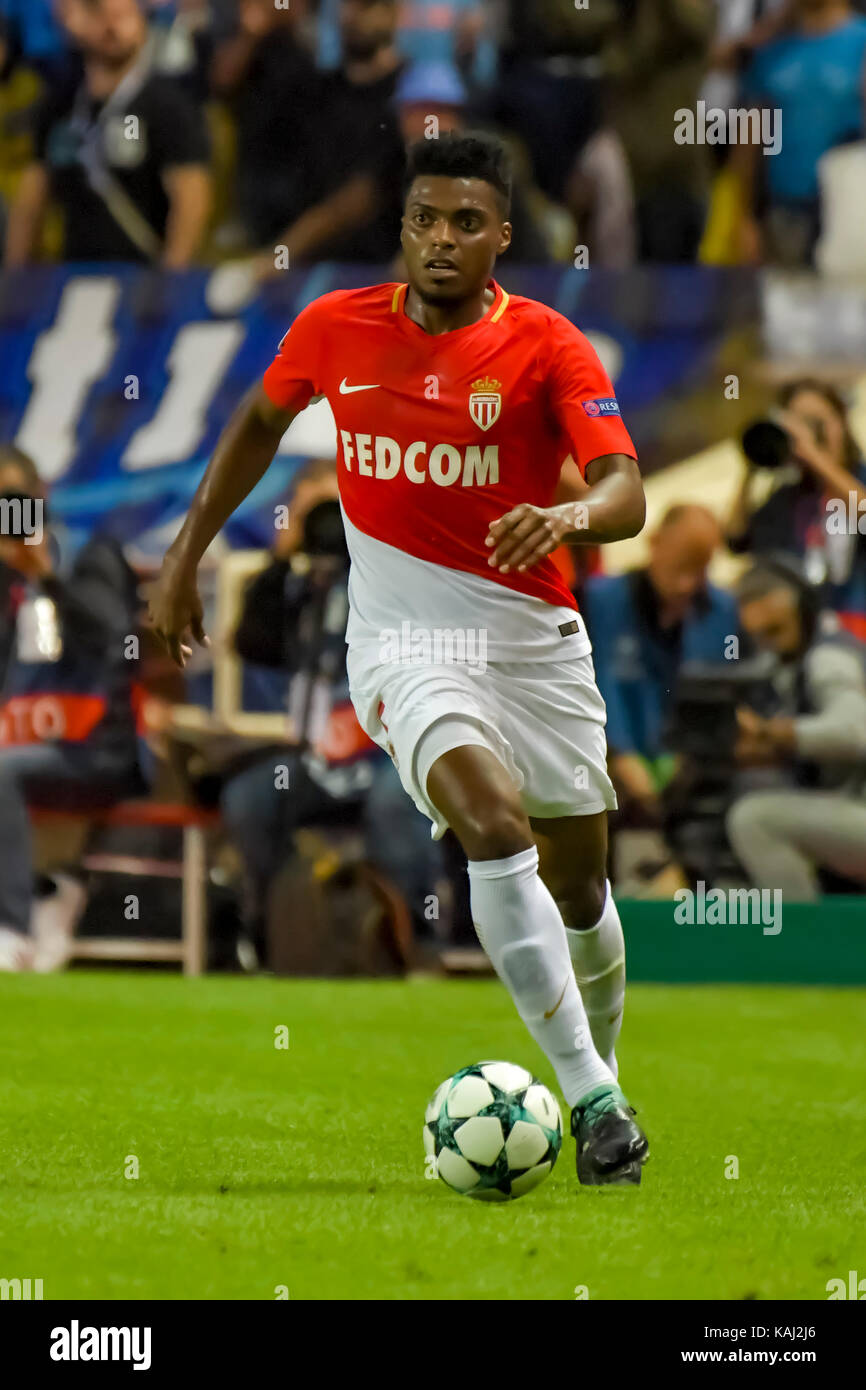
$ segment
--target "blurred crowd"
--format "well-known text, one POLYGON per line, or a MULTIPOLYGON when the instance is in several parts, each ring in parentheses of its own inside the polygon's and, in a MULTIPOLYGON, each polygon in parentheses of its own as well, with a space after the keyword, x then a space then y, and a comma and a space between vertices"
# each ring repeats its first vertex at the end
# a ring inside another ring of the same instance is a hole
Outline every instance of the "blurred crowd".
POLYGON ((744 437, 744 470, 730 516, 722 518, 700 505, 673 505, 649 534, 647 563, 624 574, 590 576, 581 595, 592 640, 597 679, 606 702, 609 759, 620 808, 613 825, 656 832, 649 856, 633 878, 636 889, 655 883, 660 895, 699 882, 746 881, 756 887, 780 889, 787 900, 811 901, 830 891, 862 892, 866 886, 866 527, 851 521, 866 514, 866 461, 851 431, 844 398, 826 382, 803 377, 785 384, 772 419, 754 424, 744 437), (710 564, 723 547, 747 560, 731 591, 709 581, 710 564), (759 497, 758 476, 772 480, 759 497))
MULTIPOLYGON (((255 963, 269 965, 289 946, 295 966, 309 973, 312 959, 296 949, 313 913, 299 886, 299 831, 347 828, 360 837, 365 864, 402 906, 407 932, 437 955, 448 946, 474 946, 464 858, 452 833, 433 843, 427 820, 410 804, 390 758, 362 732, 350 702, 346 664, 348 562, 333 459, 311 459, 299 469, 269 556, 261 556, 238 591, 234 617, 220 627, 205 604, 216 646, 170 687, 154 662, 131 660, 130 642, 145 637, 136 580, 116 542, 97 534, 75 551, 51 516, 40 534, 0 542, 0 970, 62 966, 87 895, 74 861, 42 877, 35 872, 30 815, 41 807, 91 814, 131 797, 153 795, 174 774, 173 795, 219 811, 222 834, 233 847, 240 936, 255 963), (239 739, 237 724, 204 714, 182 776, 176 776, 184 726, 174 719, 180 704, 212 706, 217 659, 238 661, 237 706, 280 718, 239 739)), ((553 556, 578 596, 592 639, 597 679, 606 703, 609 763, 620 807, 612 819, 611 876, 622 893, 661 897, 703 881, 781 890, 787 901, 814 901, 825 893, 866 891, 866 524, 866 462, 849 426, 845 400, 827 383, 804 378, 783 388, 774 417, 753 426, 745 440, 743 483, 727 520, 698 505, 673 505, 649 532, 647 562, 622 574, 604 574, 597 549, 563 546, 553 556), (733 590, 721 589, 708 578, 713 559, 724 545, 747 561, 733 590), (628 839, 645 847, 626 869, 618 852, 628 839), (755 488, 758 471, 772 486, 755 488)), ((31 457, 9 445, 0 450, 0 497, 6 505, 44 503, 48 492, 31 457)))
MULTIPOLYGON (((822 242, 862 249, 866 4, 821 0, 564 0, 37 0, 0 0, 0 187, 4 265, 15 268, 40 260, 141 262, 175 268, 240 259, 262 282, 295 265, 331 258, 394 268, 406 143, 463 126, 488 127, 505 136, 515 160, 512 258, 526 263, 561 262, 620 268, 650 261, 810 266, 822 242), (781 112, 782 138, 775 153, 724 135, 743 131, 737 110, 781 112)), ((212 672, 191 671, 172 686, 143 629, 139 582, 117 544, 97 534, 76 549, 54 518, 36 460, 9 444, 0 448, 0 504, 11 509, 49 503, 44 535, 0 537, 0 968, 58 968, 88 893, 71 853, 48 875, 36 872, 30 813, 45 805, 87 815, 131 797, 168 795, 216 810, 233 852, 241 935, 255 962, 272 964, 272 925, 289 937, 301 927, 298 879, 286 880, 304 827, 346 827, 360 835, 365 861, 397 893, 418 941, 474 944, 464 861, 453 835, 435 844, 387 756, 362 734, 348 697, 344 645, 347 569, 332 460, 312 459, 296 475, 285 529, 244 590, 232 625, 216 633, 215 656, 231 651, 250 710, 292 719, 293 733, 236 740, 207 719, 179 772, 177 706, 213 707, 212 672)), ((671 507, 650 534, 645 564, 613 576, 585 546, 556 553, 587 619, 608 720, 610 767, 619 798, 610 875, 624 891, 667 894, 705 879, 779 888, 792 900, 866 888, 866 464, 843 398, 823 380, 787 384, 772 415, 744 438, 742 482, 727 519, 696 505, 671 507), (732 591, 709 582, 712 559, 726 547, 745 567, 732 591), (623 868, 617 850, 625 835, 647 836, 648 852, 623 868)))
POLYGON ((863 216, 866 178, 862 157, 866 0, 549 0, 246 0, 0 0, 0 71, 5 139, 0 140, 0 186, 5 197, 4 258, 10 267, 51 255, 67 260, 135 259, 177 267, 249 255, 262 279, 302 262, 338 258, 389 264, 395 256, 404 147, 412 139, 467 125, 493 128, 509 141, 517 164, 512 259, 621 268, 645 261, 809 265, 821 236, 845 246, 863 216), (763 111, 770 121, 748 125, 736 114, 763 111))

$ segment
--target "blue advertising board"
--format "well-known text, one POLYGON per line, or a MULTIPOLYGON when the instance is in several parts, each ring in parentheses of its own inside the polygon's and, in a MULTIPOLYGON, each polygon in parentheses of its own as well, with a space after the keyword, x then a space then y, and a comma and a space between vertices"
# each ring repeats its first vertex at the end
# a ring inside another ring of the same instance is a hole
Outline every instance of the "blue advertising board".
MULTIPOLYGON (((110 530, 143 557, 161 555, 179 524, 222 429, 242 394, 267 366, 288 326, 307 303, 325 292, 394 279, 385 268, 325 264, 288 273, 264 289, 245 283, 237 265, 169 274, 123 265, 41 267, 6 274, 0 283, 0 438, 12 440, 32 455, 49 486, 52 513, 81 539, 98 527, 110 530)), ((749 273, 701 267, 649 268, 623 273, 503 264, 496 273, 509 293, 526 295, 557 308, 591 337, 613 380, 623 413, 640 451, 658 431, 659 402, 686 389, 707 371, 725 334, 757 317, 757 286, 749 273)), ((272 469, 229 524, 230 545, 266 545, 273 534, 273 506, 284 497, 294 471, 305 458, 335 454, 333 418, 325 400, 306 410, 285 437, 272 469)))

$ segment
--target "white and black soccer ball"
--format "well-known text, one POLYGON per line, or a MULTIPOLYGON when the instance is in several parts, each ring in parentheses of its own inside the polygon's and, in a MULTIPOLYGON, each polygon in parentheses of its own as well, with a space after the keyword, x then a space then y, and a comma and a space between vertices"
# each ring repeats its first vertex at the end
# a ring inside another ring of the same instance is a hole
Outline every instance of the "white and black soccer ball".
POLYGON ((538 1185, 551 1172, 561 1148, 562 1126, 559 1105, 547 1087, 522 1067, 505 1061, 485 1061, 464 1068, 438 1086, 425 1111, 424 1142, 428 1165, 451 1188, 464 1195, 485 1201, 506 1201, 520 1197, 538 1185))

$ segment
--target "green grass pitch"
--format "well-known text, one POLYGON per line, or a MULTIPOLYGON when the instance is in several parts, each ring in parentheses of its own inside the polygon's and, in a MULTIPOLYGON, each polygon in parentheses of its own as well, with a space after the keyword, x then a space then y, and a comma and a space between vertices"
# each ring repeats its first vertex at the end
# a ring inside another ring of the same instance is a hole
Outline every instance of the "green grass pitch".
POLYGON ((496 981, 325 982, 212 978, 192 981, 157 973, 77 972, 54 976, 0 979, 0 1039, 2 1106, 0 1278, 42 1278, 45 1299, 274 1299, 282 1285, 292 1299, 572 1299, 582 1285, 591 1299, 826 1299, 826 1281, 866 1267, 863 991, 754 987, 630 986, 620 1056, 621 1080, 650 1136, 652 1152, 640 1189, 580 1189, 575 1178, 573 1141, 567 1135, 554 1173, 541 1187, 515 1203, 490 1206, 459 1197, 424 1174, 423 1109, 436 1084, 463 1064, 498 1057, 525 1064, 556 1091, 554 1077, 496 981), (274 1047, 279 1028, 289 1029, 289 1048, 274 1047))

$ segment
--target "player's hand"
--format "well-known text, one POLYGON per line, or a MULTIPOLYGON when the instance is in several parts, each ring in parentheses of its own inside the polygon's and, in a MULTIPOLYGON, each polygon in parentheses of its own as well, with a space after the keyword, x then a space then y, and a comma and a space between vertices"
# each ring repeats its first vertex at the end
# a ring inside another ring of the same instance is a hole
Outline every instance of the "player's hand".
POLYGON ((192 639, 206 647, 211 644, 203 628, 203 609, 194 574, 180 566, 169 553, 164 560, 161 572, 150 596, 148 606, 152 628, 176 664, 182 668, 192 653, 192 639))
POLYGON ((560 545, 564 536, 573 528, 565 516, 556 509, 546 509, 523 503, 490 524, 486 545, 494 548, 488 564, 503 573, 515 570, 522 572, 534 565, 560 545))

